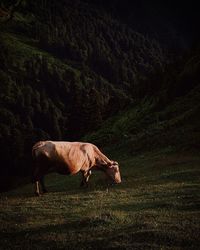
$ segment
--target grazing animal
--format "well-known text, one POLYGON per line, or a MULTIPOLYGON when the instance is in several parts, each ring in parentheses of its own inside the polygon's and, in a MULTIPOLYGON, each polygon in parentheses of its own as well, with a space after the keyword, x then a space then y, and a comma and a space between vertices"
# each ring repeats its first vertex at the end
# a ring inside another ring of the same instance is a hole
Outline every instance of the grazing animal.
POLYGON ((90 143, 80 142, 53 141, 39 141, 33 146, 32 150, 32 154, 34 162, 33 181, 35 184, 35 191, 36 195, 40 196, 39 182, 41 185, 43 193, 47 191, 44 184, 44 175, 50 172, 55 172, 66 175, 74 175, 79 172, 82 172, 82 177, 81 186, 88 185, 88 181, 91 174, 91 170, 95 169, 103 171, 114 183, 121 183, 121 178, 119 168, 119 164, 115 161, 110 160, 94 145, 90 143))

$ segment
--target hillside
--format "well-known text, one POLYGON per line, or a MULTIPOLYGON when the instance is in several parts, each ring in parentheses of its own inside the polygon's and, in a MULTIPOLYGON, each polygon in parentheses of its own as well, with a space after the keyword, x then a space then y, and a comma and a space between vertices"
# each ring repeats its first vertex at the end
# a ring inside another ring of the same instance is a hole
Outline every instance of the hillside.
POLYGON ((3 1, 1 10, 8 13, 10 8, 14 10, 12 18, 1 17, 0 22, 0 54, 1 58, 0 77, 0 114, 1 118, 0 131, 1 160, 2 164, 0 170, 3 181, 0 184, 7 187, 9 182, 5 176, 17 175, 24 176, 31 175, 31 147, 36 141, 45 139, 60 140, 87 140, 105 147, 117 147, 134 153, 160 147, 179 149, 197 149, 199 144, 199 63, 200 59, 198 46, 185 52, 182 57, 174 55, 176 59, 168 58, 161 45, 155 40, 135 31, 115 18, 102 8, 98 9, 96 5, 85 1, 37 1, 33 3, 23 0, 14 5, 15 1, 3 1))
POLYGON ((190 48, 190 47, 196 39, 199 39, 200 32, 196 28, 196 24, 200 22, 198 10, 198 2, 192 1, 190 5, 186 2, 178 0, 172 2, 170 1, 162 1, 154 0, 150 1, 146 0, 135 1, 123 0, 82 0, 98 5, 96 6, 102 7, 122 22, 125 23, 135 31, 138 31, 139 33, 146 34, 151 38, 153 38, 157 40, 161 43, 163 48, 165 48, 170 52, 178 54, 182 54, 186 48, 190 48))
POLYGON ((198 56, 188 61, 185 66, 174 80, 176 85, 157 93, 150 97, 146 97, 133 105, 130 105, 129 109, 107 120, 102 127, 102 128, 97 131, 85 136, 83 140, 92 141, 99 145, 106 147, 109 145, 117 150, 123 150, 133 154, 160 148, 164 148, 168 149, 172 152, 176 151, 187 150, 197 152, 199 151, 200 131, 200 102, 199 65, 200 59, 198 56))
POLYGON ((1 169, 2 175, 18 174, 22 175, 30 173, 30 168, 26 166, 31 164, 30 155, 32 145, 35 141, 44 139, 61 140, 78 140, 84 135, 99 128, 107 118, 126 108, 136 99, 147 94, 145 83, 149 75, 153 75, 157 72, 162 72, 165 67, 166 59, 158 42, 149 39, 143 35, 136 32, 114 19, 108 14, 95 8, 95 6, 79 1, 56 1, 52 0, 48 2, 39 0, 33 2, 21 0, 15 8, 14 1, 3 1, 1 11, 9 16, 2 16, 0 22, 1 29, 0 34, 1 47, 0 52, 1 59, 0 78, 1 83, 0 110, 1 119, 0 132, 1 160, 7 167, 1 169), (13 9, 13 15, 9 14, 9 9, 13 9))
POLYGON ((178 4, 173 1, 173 8, 160 1, 138 1, 114 0, 34 0, 1 0, 0 5, 0 185, 0 249, 78 249, 116 249, 128 250, 136 249, 197 250, 200 245, 200 195, 200 158, 199 154, 200 140, 200 49, 196 22, 192 22, 197 16, 192 17, 190 3, 182 6, 181 13, 177 8, 178 4), (87 141, 96 144, 109 158, 119 162, 122 181, 120 185, 109 185, 103 172, 93 171, 87 188, 79 188, 81 175, 67 176, 50 173, 45 179, 48 192, 39 197, 35 196, 31 176, 33 165, 31 150, 37 140, 87 141), (177 27, 183 23, 182 31, 177 27))

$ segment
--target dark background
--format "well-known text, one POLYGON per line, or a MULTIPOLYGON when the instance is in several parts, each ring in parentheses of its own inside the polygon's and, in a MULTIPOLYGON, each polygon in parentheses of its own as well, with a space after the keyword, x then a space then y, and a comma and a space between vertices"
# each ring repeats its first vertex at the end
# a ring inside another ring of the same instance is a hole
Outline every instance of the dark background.
POLYGON ((118 147, 130 153, 134 153, 158 147, 174 146, 176 150, 197 150, 199 143, 199 27, 198 9, 195 2, 169 1, 122 1, 118 0, 98 1, 37 0, 33 2, 24 0, 20 1, 1 1, 0 34, 0 116, 1 122, 0 127, 1 189, 4 190, 16 184, 14 176, 30 176, 32 171, 31 149, 33 144, 39 140, 88 140, 102 147, 118 147), (125 119, 128 111, 131 115, 139 104, 137 121, 128 119, 127 124, 120 129, 115 126, 119 119, 125 119))
POLYGON ((199 40, 199 31, 198 26, 199 20, 198 5, 197 1, 155 1, 140 0, 142 1, 134 1, 108 0, 96 1, 84 0, 91 4, 96 4, 100 8, 102 8, 113 14, 115 17, 128 24, 134 29, 153 37, 154 36, 160 40, 164 43, 164 38, 169 42, 171 38, 175 39, 175 38, 179 41, 175 41, 181 43, 182 48, 187 48, 191 46, 199 40))

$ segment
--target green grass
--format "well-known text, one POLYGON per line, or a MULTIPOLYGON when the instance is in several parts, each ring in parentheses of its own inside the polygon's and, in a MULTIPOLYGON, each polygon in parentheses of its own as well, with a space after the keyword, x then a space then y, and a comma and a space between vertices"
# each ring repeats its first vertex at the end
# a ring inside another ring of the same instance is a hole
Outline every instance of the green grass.
POLYGON ((160 109, 160 104, 156 97, 145 98, 138 103, 134 105, 126 111, 124 111, 106 120, 101 128, 85 136, 84 140, 93 142, 98 145, 105 145, 103 146, 111 145, 118 150, 127 152, 131 153, 148 151, 153 149, 166 148, 171 149, 170 151, 184 150, 189 149, 189 150, 198 148, 200 137, 200 122, 199 118, 200 112, 200 87, 199 85, 185 95, 176 98, 164 107, 160 109))
POLYGON ((47 175, 46 182, 49 192, 39 197, 34 197, 32 185, 27 185, 1 195, 0 216, 0 249, 199 249, 200 243, 200 181, 200 156, 189 153, 171 153, 158 151, 136 156, 118 155, 116 159, 120 161, 123 181, 121 185, 108 187, 102 173, 94 172, 91 178, 89 188, 79 189, 80 175, 67 177, 55 174, 47 175))

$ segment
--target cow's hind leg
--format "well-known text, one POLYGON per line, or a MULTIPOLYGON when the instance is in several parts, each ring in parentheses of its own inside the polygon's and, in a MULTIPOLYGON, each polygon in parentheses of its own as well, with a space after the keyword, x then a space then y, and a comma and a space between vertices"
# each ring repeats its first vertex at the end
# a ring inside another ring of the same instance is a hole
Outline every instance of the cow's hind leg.
POLYGON ((33 181, 35 185, 35 194, 36 196, 40 196, 41 192, 40 194, 40 181, 41 177, 39 169, 39 168, 36 164, 36 167, 33 174, 33 181))
POLYGON ((35 188, 35 194, 36 196, 40 196, 40 188, 39 184, 40 178, 39 179, 37 168, 34 172, 32 180, 34 184, 35 188))
POLYGON ((39 185, 39 181, 36 181, 35 184, 35 194, 38 196, 40 196, 40 190, 39 185))

